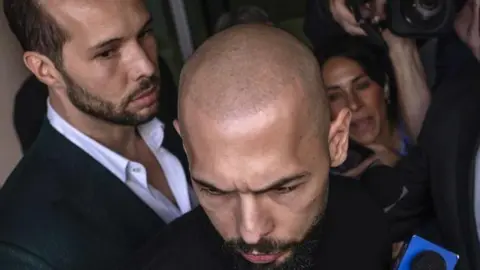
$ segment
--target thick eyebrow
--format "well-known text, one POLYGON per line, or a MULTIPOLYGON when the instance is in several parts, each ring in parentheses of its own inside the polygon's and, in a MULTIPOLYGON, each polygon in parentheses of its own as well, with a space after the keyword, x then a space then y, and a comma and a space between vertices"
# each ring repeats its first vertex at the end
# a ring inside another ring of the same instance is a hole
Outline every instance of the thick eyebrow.
MULTIPOLYGON (((113 44, 121 42, 124 38, 122 37, 117 37, 102 41, 97 44, 93 46, 88 50, 92 51, 96 51, 109 46, 113 44)), ((138 35, 143 32, 151 26, 152 22, 152 17, 149 17, 147 21, 146 21, 137 35, 138 35)))
MULTIPOLYGON (((280 188, 297 181, 301 179, 305 178, 311 174, 308 172, 303 172, 301 173, 295 174, 290 176, 284 177, 280 179, 275 181, 267 186, 261 189, 252 191, 251 192, 255 194, 260 194, 268 192, 268 191, 280 188)), ((192 177, 192 181, 201 186, 210 189, 217 191, 221 193, 230 193, 235 191, 229 190, 223 190, 218 188, 214 185, 212 184, 208 181, 192 177)))
POLYGON ((191 177, 192 181, 196 183, 196 184, 205 188, 211 189, 222 193, 228 193, 229 191, 222 190, 216 187, 212 184, 205 180, 202 180, 197 178, 191 177))
POLYGON ((311 174, 308 172, 303 172, 301 173, 300 173, 285 177, 278 180, 270 184, 266 187, 256 191, 251 191, 256 194, 261 194, 269 191, 272 190, 280 188, 297 181, 301 179, 305 178, 311 174))
MULTIPOLYGON (((365 77, 367 77, 367 75, 363 74, 361 74, 357 76, 350 82, 355 83, 359 80, 365 77)), ((337 85, 332 85, 334 86, 327 86, 326 90, 328 91, 329 90, 336 90, 341 88, 341 87, 337 85)))

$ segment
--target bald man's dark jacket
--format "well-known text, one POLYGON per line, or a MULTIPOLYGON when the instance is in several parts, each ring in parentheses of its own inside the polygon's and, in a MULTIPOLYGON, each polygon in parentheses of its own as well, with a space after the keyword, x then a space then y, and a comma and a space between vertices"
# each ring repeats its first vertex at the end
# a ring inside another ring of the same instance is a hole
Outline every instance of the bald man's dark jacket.
MULTIPOLYGON (((391 253, 391 246, 388 234, 386 220, 382 211, 368 196, 358 182, 352 179, 333 177, 330 183, 329 199, 326 212, 323 218, 324 222, 318 248, 314 251, 315 265, 313 269, 332 270, 346 270, 357 269, 380 270, 388 269, 391 253)), ((135 261, 131 263, 127 269, 159 270, 159 269, 194 270, 200 269, 219 270, 235 269, 232 260, 232 254, 222 249, 223 241, 212 225, 202 208, 197 209, 171 223, 168 228, 141 251, 135 261)))
MULTIPOLYGON (((4 186, 0 191, 0 270, 93 270, 118 269, 137 250, 160 231, 166 224, 121 181, 88 154, 57 132, 46 120, 36 141, 8 178, 4 186)), ((183 155, 181 142, 172 125, 166 124, 163 146, 182 160, 183 155)))

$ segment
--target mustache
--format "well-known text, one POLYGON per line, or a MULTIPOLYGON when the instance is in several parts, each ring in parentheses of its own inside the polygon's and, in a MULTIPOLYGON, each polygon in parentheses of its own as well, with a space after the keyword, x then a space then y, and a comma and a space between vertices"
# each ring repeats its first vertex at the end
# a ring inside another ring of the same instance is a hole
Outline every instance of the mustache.
POLYGON ((240 239, 233 239, 229 240, 224 243, 224 247, 228 249, 239 251, 243 253, 251 253, 254 251, 264 254, 269 254, 278 253, 289 250, 299 245, 300 243, 293 241, 281 241, 272 239, 264 238, 260 239, 256 244, 250 244, 246 243, 243 239, 239 238, 240 239))
POLYGON ((159 86, 161 81, 159 76, 155 75, 152 75, 152 76, 141 79, 138 86, 128 98, 128 102, 133 100, 138 96, 142 94, 146 91, 152 88, 158 87, 159 86))

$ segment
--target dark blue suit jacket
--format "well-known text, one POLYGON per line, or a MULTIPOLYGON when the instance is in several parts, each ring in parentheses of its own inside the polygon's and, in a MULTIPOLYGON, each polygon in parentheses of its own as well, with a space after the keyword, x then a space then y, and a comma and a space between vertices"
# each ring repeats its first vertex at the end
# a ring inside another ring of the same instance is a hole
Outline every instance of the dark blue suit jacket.
MULTIPOLYGON (((137 250, 164 227, 165 223, 125 185, 110 172, 85 152, 72 143, 54 129, 47 121, 46 121, 36 141, 8 178, 5 185, 0 191, 0 269, 21 270, 55 269, 60 270, 91 270, 118 269, 137 250)), ((164 146, 180 158, 186 165, 180 138, 176 134, 172 125, 167 123, 165 133, 164 146)))

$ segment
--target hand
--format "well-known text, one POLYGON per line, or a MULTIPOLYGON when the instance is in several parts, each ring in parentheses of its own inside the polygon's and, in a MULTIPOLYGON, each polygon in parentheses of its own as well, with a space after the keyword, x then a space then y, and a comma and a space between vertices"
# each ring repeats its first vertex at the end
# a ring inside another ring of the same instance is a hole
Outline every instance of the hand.
POLYGON ((410 51, 415 50, 417 49, 416 45, 415 40, 409 38, 401 37, 398 36, 392 33, 389 29, 386 29, 381 32, 383 38, 387 44, 388 45, 390 54, 401 53, 410 51))
MULTIPOLYGON (((359 22, 357 22, 354 16, 346 4, 346 0, 330 0, 330 10, 335 21, 341 25, 345 31, 352 35, 367 35, 364 31, 360 26, 359 22)), ((370 0, 374 2, 373 11, 370 3, 365 4, 365 5, 361 11, 363 17, 367 19, 368 18, 372 20, 375 23, 385 18, 385 7, 386 0, 370 0)))
POLYGON ((382 145, 373 144, 366 146, 371 149, 376 153, 374 155, 368 158, 363 161, 356 167, 348 171, 342 175, 347 177, 356 178, 360 176, 368 168, 375 163, 381 164, 392 167, 395 165, 400 158, 400 156, 393 151, 386 147, 382 145))
POLYGON ((371 149, 375 152, 375 156, 380 163, 384 165, 386 165, 392 167, 397 163, 400 158, 400 156, 394 151, 383 145, 379 144, 374 144, 366 146, 371 149))
POLYGON ((341 175, 343 176, 352 178, 356 178, 358 177, 367 169, 373 164, 378 161, 378 157, 375 155, 374 155, 370 157, 361 162, 358 166, 350 170, 343 174, 341 175))
POLYGON ((480 60, 480 23, 480 0, 469 0, 464 6, 458 14, 455 21, 455 29, 458 35, 463 42, 467 44, 475 56, 476 58, 480 60))
POLYGON ((404 242, 399 242, 392 244, 392 259, 396 260, 395 259, 400 255, 400 251, 401 252, 404 245, 404 242))

